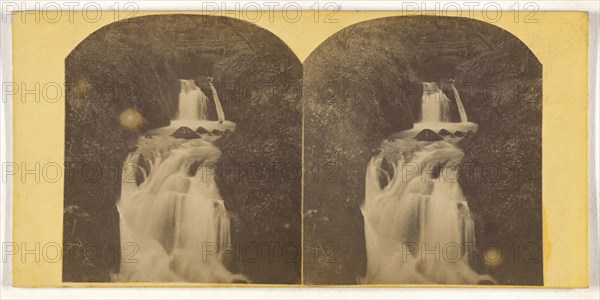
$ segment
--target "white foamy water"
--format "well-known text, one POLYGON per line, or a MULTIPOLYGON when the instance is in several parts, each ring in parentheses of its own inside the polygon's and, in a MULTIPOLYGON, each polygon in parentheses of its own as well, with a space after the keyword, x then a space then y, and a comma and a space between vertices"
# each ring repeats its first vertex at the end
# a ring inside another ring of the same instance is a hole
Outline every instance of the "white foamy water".
MULTIPOLYGON (((169 137, 155 137, 151 139, 141 139, 138 150, 128 155, 123 168, 123 183, 118 208, 120 214, 121 244, 124 248, 135 246, 138 251, 130 257, 138 261, 134 263, 123 260, 116 280, 130 282, 158 281, 175 282, 231 282, 235 279, 233 274, 226 269, 222 261, 223 252, 230 246, 229 218, 209 166, 217 161, 221 151, 211 143, 200 139, 188 140, 176 139, 169 137), (144 181, 138 186, 132 175, 136 168, 143 173, 144 181), (149 166, 148 170, 140 169, 138 164, 142 159, 149 166), (193 167, 195 161, 198 165, 193 167)), ((125 250, 123 254, 131 255, 125 250)))
POLYGON ((458 182, 458 165, 465 154, 455 144, 457 138, 448 137, 444 140, 432 142, 415 140, 414 136, 424 129, 440 130, 446 129, 453 133, 458 131, 477 131, 477 124, 468 122, 456 123, 447 123, 447 98, 442 97, 435 84, 424 83, 424 100, 422 110, 423 122, 415 124, 415 128, 393 135, 394 139, 383 143, 381 153, 372 158, 367 168, 365 183, 365 199, 361 208, 364 217, 367 252, 367 275, 360 279, 362 283, 395 284, 472 284, 495 282, 489 275, 481 275, 472 270, 469 263, 475 241, 474 225, 467 201, 458 182), (384 158, 389 163, 388 167, 383 167, 384 158), (432 100, 442 98, 442 102, 432 100))
POLYGON ((208 98, 195 83, 194 80, 180 80, 181 87, 178 104, 178 114, 177 119, 182 120, 204 120, 208 119, 207 114, 207 108, 208 98))
POLYGON ((422 108, 422 122, 428 123, 447 122, 449 121, 449 109, 450 101, 448 97, 438 88, 435 82, 424 82, 423 85, 422 108))

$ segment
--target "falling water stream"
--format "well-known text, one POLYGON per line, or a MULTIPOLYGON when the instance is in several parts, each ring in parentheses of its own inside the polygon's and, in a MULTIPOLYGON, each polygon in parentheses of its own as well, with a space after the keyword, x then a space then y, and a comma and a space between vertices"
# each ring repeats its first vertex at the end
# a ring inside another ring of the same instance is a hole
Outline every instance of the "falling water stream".
POLYGON ((453 92, 455 96, 456 101, 460 116, 461 120, 461 122, 468 122, 468 120, 467 115, 460 97, 460 95, 453 83, 451 86, 453 90, 453 92))
MULTIPOLYGON (((178 104, 179 104, 178 115, 178 120, 204 120, 208 119, 207 114, 207 108, 208 98, 195 83, 194 80, 180 80, 181 87, 178 104)), ((213 89, 213 93, 217 93, 213 89)), ((220 107, 220 103, 219 101, 218 107, 220 107)))
POLYGON ((433 122, 431 123, 448 122, 449 120, 449 105, 450 101, 448 97, 439 89, 435 83, 431 83, 425 82, 423 85, 422 108, 422 122, 433 122))
POLYGON ((216 107, 217 114, 218 118, 218 120, 221 124, 225 119, 225 117, 224 112, 222 107, 216 90, 212 82, 212 80, 209 84, 211 89, 216 107))
POLYGON ((452 135, 438 141, 419 141, 414 138, 423 128, 435 130, 446 129, 453 133, 457 131, 476 131, 477 124, 468 122, 463 108, 460 123, 448 123, 448 113, 450 101, 434 83, 423 83, 422 122, 415 124, 413 129, 400 132, 382 144, 382 151, 370 160, 366 174, 365 200, 361 208, 365 219, 365 230, 367 250, 367 275, 360 281, 364 283, 409 284, 473 284, 495 282, 490 276, 480 275, 470 268, 469 259, 475 242, 474 225, 467 202, 458 183, 458 165, 465 154, 455 145, 461 139, 452 135))
MULTIPOLYGON (((179 139, 170 135, 182 125, 195 130, 199 125, 209 130, 235 129, 235 124, 224 120, 223 110, 219 101, 215 100, 220 121, 206 120, 206 108, 207 98, 191 80, 182 80, 177 119, 172 121, 170 126, 153 130, 139 139, 137 149, 129 154, 124 163, 121 196, 117 204, 120 216, 120 226, 122 257, 119 273, 112 276, 114 281, 133 282, 248 282, 244 276, 234 274, 225 267, 222 254, 230 247, 230 219, 214 179, 214 167, 222 152, 211 142, 217 137, 207 135, 194 139, 179 139)), ((213 98, 218 99, 213 86, 213 98)))

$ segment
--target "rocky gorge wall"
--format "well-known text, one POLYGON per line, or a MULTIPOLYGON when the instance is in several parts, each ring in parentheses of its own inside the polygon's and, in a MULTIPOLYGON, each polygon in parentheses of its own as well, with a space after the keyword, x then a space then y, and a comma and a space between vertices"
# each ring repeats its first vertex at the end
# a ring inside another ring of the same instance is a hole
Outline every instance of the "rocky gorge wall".
POLYGON ((542 65, 526 47, 508 33, 501 31, 496 52, 481 56, 465 62, 457 67, 457 83, 470 120, 480 125, 477 133, 464 138, 459 145, 465 153, 459 181, 468 200, 476 226, 476 236, 480 251, 484 251, 486 246, 497 247, 503 252, 502 259, 498 264, 486 262, 484 253, 476 253, 475 267, 479 272, 492 274, 502 284, 527 285, 543 285, 542 199, 542 65), (509 41, 501 44, 502 39, 509 41))

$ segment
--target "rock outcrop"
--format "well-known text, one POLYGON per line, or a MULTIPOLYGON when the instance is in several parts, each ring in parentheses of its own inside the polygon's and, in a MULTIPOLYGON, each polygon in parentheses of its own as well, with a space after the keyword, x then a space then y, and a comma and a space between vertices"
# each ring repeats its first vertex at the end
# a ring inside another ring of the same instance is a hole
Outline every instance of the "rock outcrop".
POLYGON ((442 129, 437 133, 441 136, 445 136, 452 135, 452 133, 446 129, 442 129))
POLYGON ((188 127, 183 126, 179 128, 171 135, 175 138, 182 139, 192 139, 201 138, 201 136, 193 130, 188 127))
POLYGON ((201 134, 208 134, 209 132, 208 130, 203 127, 199 127, 196 129, 196 133, 201 134))
POLYGON ((434 130, 428 129, 423 129, 422 131, 417 134, 414 138, 419 141, 436 141, 443 140, 443 138, 438 134, 433 131, 434 130))

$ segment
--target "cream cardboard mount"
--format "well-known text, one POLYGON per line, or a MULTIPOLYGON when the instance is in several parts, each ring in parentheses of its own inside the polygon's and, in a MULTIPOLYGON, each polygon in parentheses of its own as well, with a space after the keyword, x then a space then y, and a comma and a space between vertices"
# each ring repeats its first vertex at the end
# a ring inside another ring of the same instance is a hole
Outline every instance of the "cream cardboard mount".
MULTIPOLYGON (((320 240, 311 231, 320 212, 313 209, 312 196, 322 187, 309 185, 306 180, 297 182, 299 188, 295 221, 274 223, 274 238, 290 238, 302 251, 293 262, 280 261, 281 266, 292 265, 292 271, 252 271, 251 281, 241 275, 228 283, 184 283, 169 279, 162 282, 96 282, 101 280, 63 280, 65 275, 63 242, 71 236, 63 230, 65 206, 67 172, 65 157, 69 128, 64 122, 72 117, 65 112, 69 98, 67 85, 75 78, 66 73, 66 60, 73 53, 86 50, 83 41, 91 34, 115 21, 114 15, 100 14, 94 23, 79 14, 53 22, 31 22, 17 13, 13 17, 13 81, 19 85, 12 95, 13 115, 13 160, 24 173, 13 172, 12 226, 13 230, 11 249, 13 285, 30 287, 43 286, 298 286, 347 285, 347 281, 337 282, 332 276, 342 277, 353 273, 351 264, 342 264, 344 270, 337 274, 313 261, 315 253, 309 253, 307 243, 320 240), (28 87, 37 87, 35 102, 28 87), (44 51, 37 50, 40 44, 47 45, 44 51)), ((505 30, 522 42, 543 68, 541 83, 541 141, 541 218, 538 223, 542 236, 539 257, 543 259, 540 284, 498 283, 506 287, 586 287, 588 283, 587 110, 588 88, 588 15, 580 12, 538 12, 535 23, 516 22, 508 13, 492 23, 476 12, 473 18, 505 30)), ((304 80, 305 88, 318 76, 325 74, 325 60, 320 60, 327 50, 334 52, 362 45, 352 39, 362 34, 377 42, 378 28, 386 17, 405 18, 406 13, 393 11, 340 11, 328 16, 327 22, 304 10, 294 23, 276 11, 271 16, 254 19, 254 25, 266 30, 279 40, 275 42, 287 46, 295 58, 282 65, 281 74, 304 80), (373 20, 373 27, 355 25, 368 20, 373 20), (324 64, 310 66, 313 61, 324 64)), ((252 125, 252 120, 236 116, 219 86, 215 87, 209 75, 203 81, 193 80, 188 88, 195 91, 196 84, 208 103, 216 103, 221 95, 224 109, 206 107, 207 119, 212 114, 221 121, 215 129, 223 132, 230 127, 228 115, 252 125)), ((290 130, 298 134, 296 147, 305 151, 297 156, 300 164, 315 158, 306 151, 318 146, 311 135, 314 125, 307 116, 318 112, 307 97, 312 92, 304 90, 305 101, 294 108, 300 117, 290 130)), ((372 286, 458 286, 452 282, 445 285, 426 280, 422 282, 378 282, 370 270, 357 270, 355 283, 367 281, 372 286)), ((229 26, 229 34, 221 39, 236 39, 254 51, 259 48, 244 38, 249 34, 261 34, 240 30, 232 21, 222 26, 229 26)), ((130 111, 114 121, 133 127, 157 121, 130 111)), ((132 20, 142 16, 199 15, 203 12, 155 12, 137 12, 132 20)), ((478 44, 463 51, 475 51, 491 42, 481 38, 478 44)), ((438 86, 445 95, 453 94, 450 86, 438 86)), ((335 186, 327 186, 332 196, 339 192, 335 186)), ((434 93, 438 93, 438 87, 423 85, 434 93)), ((235 272, 245 274, 250 267, 245 266, 235 272)), ((363 210, 367 223, 372 210, 363 210)), ((367 259, 367 268, 376 268, 372 260, 367 259)), ((104 42, 116 37, 109 33, 104 36, 104 42)), ((431 23, 442 30, 457 30, 431 23)), ((455 116, 450 118, 462 118, 462 111, 457 110, 455 116)), ((450 103, 461 102, 451 95, 450 103)), ((365 258, 375 251, 367 248, 365 258)), ((355 225, 342 222, 344 229, 355 225)), ((332 136, 325 142, 333 142, 338 137, 332 136)), ((334 238, 347 235, 341 230, 334 238)), ((415 109, 422 114, 432 111, 415 109)), ((192 104, 193 114, 200 114, 192 104)), ((525 62, 521 67, 528 68, 530 62, 525 62)), ((482 286, 463 283, 459 286, 482 286)), ((494 269, 491 264, 480 268, 494 269)), ((367 234, 367 239, 380 236, 367 234)), ((372 112, 367 108, 363 113, 367 115, 372 112)), ((454 53, 459 57, 469 53, 454 53)), ((395 89, 392 85, 380 89, 395 89)), ((194 64, 198 62, 190 61, 181 64, 194 64)), ((470 104, 464 103, 468 113, 470 104)), ((364 169, 360 180, 364 183, 364 169)), ((291 96, 289 91, 280 92, 291 96)))

